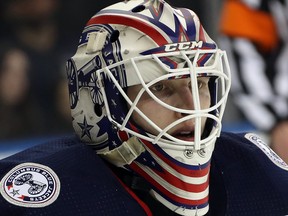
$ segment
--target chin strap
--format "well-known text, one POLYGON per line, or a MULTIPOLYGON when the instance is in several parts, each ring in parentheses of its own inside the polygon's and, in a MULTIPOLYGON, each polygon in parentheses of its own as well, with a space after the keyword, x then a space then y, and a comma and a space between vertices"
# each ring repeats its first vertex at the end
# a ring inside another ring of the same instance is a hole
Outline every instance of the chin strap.
POLYGON ((110 151, 103 153, 96 153, 99 155, 104 159, 108 161, 114 165, 118 167, 123 167, 123 166, 131 164, 139 155, 145 151, 145 148, 144 148, 142 143, 139 141, 137 137, 133 136, 126 141, 124 142, 118 147, 110 151))

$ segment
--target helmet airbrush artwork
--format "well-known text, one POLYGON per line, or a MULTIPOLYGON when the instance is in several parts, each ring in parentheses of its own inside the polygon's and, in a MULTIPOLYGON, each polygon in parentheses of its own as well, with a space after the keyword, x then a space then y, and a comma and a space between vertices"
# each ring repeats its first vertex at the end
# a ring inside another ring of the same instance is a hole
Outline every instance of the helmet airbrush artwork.
POLYGON ((221 131, 221 122, 230 86, 230 72, 226 53, 218 48, 215 42, 208 36, 195 13, 187 8, 174 8, 162 0, 131 0, 114 4, 101 10, 88 21, 82 33, 76 54, 67 61, 67 73, 69 81, 70 102, 74 129, 81 140, 94 148, 97 153, 106 160, 118 167, 122 167, 144 178, 151 187, 150 194, 168 208, 181 215, 204 215, 209 209, 209 176, 211 155, 214 149, 215 142, 221 131), (177 79, 189 79, 194 105, 191 109, 175 107, 158 98, 151 91, 151 87, 157 82, 177 79), (163 128, 158 125, 137 107, 143 94, 147 94, 165 108, 177 113, 182 113, 181 118, 163 128), (198 77, 209 77, 210 107, 203 109, 200 102, 198 77), (181 139, 178 135, 168 133, 173 128, 182 124, 187 121, 194 121, 194 130, 182 132, 194 139, 181 139), (137 114, 154 129, 154 133, 147 131, 133 120, 133 113, 137 114), (128 97, 127 92, 128 87, 142 85, 141 89, 133 101, 128 97), (200 128, 206 118, 204 131, 200 128))

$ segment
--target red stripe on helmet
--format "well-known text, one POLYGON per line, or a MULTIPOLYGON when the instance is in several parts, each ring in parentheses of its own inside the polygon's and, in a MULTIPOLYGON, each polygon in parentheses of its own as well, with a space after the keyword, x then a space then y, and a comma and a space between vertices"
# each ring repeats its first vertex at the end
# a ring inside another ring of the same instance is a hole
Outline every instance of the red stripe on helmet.
POLYGON ((170 184, 176 187, 185 191, 196 193, 202 192, 208 188, 209 184, 209 175, 207 175, 207 181, 201 184, 194 184, 188 183, 171 174, 171 173, 166 170, 163 172, 155 170, 152 170, 159 176, 170 184))
POLYGON ((205 37, 204 31, 205 31, 202 25, 200 25, 199 28, 199 40, 202 41, 207 42, 206 38, 205 37))
POLYGON ((169 199, 180 204, 190 206, 195 206, 204 205, 209 202, 208 201, 209 197, 207 196, 203 198, 198 200, 194 199, 187 199, 180 197, 169 191, 161 185, 162 184, 154 179, 149 175, 140 167, 134 162, 133 161, 130 165, 131 168, 135 171, 141 176, 143 177, 158 190, 169 199))
MULTIPOLYGON (((175 170, 181 174, 190 177, 202 177, 208 175, 208 174, 210 170, 210 164, 207 164, 204 168, 199 166, 199 169, 195 170, 190 168, 186 168, 182 166, 177 165, 177 163, 175 163, 168 158, 166 158, 171 156, 167 155, 163 155, 167 153, 164 153, 164 154, 157 149, 156 149, 154 145, 147 141, 141 139, 142 142, 155 154, 163 161, 175 170)), ((173 160, 175 160, 176 159, 170 158, 173 160)), ((208 163, 210 163, 209 161, 208 163)), ((192 165, 191 166, 192 168, 192 165)))
POLYGON ((95 24, 117 24, 130 26, 135 28, 146 34, 150 37, 160 46, 168 43, 168 41, 164 38, 162 34, 160 34, 157 30, 146 23, 140 20, 132 18, 132 17, 121 16, 109 15, 100 15, 91 18, 86 25, 87 26, 95 24))

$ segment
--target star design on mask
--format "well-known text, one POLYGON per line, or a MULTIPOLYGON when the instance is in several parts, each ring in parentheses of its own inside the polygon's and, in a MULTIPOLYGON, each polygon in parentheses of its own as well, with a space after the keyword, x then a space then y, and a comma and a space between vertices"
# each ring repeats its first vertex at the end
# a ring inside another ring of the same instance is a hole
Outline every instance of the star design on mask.
POLYGON ((122 115, 120 118, 121 122, 124 122, 125 119, 122 115))
POLYGON ((86 118, 84 115, 84 119, 83 123, 78 123, 78 124, 82 130, 82 134, 81 137, 82 139, 85 135, 89 137, 90 141, 91 140, 91 136, 90 131, 93 127, 93 125, 89 125, 87 122, 86 118))
POLYGON ((115 147, 117 147, 117 143, 114 139, 112 142, 112 145, 115 147))
POLYGON ((10 192, 13 196, 13 197, 17 195, 21 195, 19 194, 19 190, 12 189, 14 190, 11 192, 10 192))
POLYGON ((154 161, 148 161, 144 156, 143 161, 146 165, 147 165, 151 167, 151 164, 153 168, 154 166, 155 168, 156 164, 154 161))
POLYGON ((117 104, 115 100, 113 99, 111 99, 111 103, 109 103, 115 107, 117 106, 117 104))
POLYGON ((157 171, 162 171, 162 170, 161 166, 157 163, 151 155, 147 154, 143 155, 141 155, 141 156, 137 158, 137 161, 141 163, 141 164, 146 166, 152 169, 159 170, 157 171))

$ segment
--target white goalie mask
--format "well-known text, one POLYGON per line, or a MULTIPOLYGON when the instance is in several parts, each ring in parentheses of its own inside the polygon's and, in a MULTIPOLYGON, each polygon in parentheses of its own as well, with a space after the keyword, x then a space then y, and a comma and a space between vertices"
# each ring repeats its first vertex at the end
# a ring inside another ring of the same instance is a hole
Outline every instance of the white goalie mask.
POLYGON ((204 215, 209 209, 209 178, 210 162, 215 142, 221 131, 221 123, 230 87, 230 71, 225 51, 219 50, 213 40, 208 36, 195 13, 187 8, 174 8, 162 0, 132 0, 115 4, 101 10, 89 20, 82 33, 76 54, 67 61, 67 73, 69 81, 70 102, 74 129, 82 141, 92 146, 99 155, 116 166, 125 168, 144 178, 151 186, 151 195, 173 211, 182 215, 204 215), (201 94, 203 82, 208 90, 208 103, 204 103, 201 94), (177 118, 173 120, 168 115, 166 123, 162 122, 164 113, 173 113, 177 118), (181 95, 181 89, 188 87, 190 94, 181 95), (176 102, 178 99, 184 103, 190 101, 191 106, 183 106, 176 102), (142 102, 146 99, 153 102, 144 107, 142 102), (169 92, 162 94, 163 87, 169 92), (167 99, 172 94, 174 98, 167 99))

